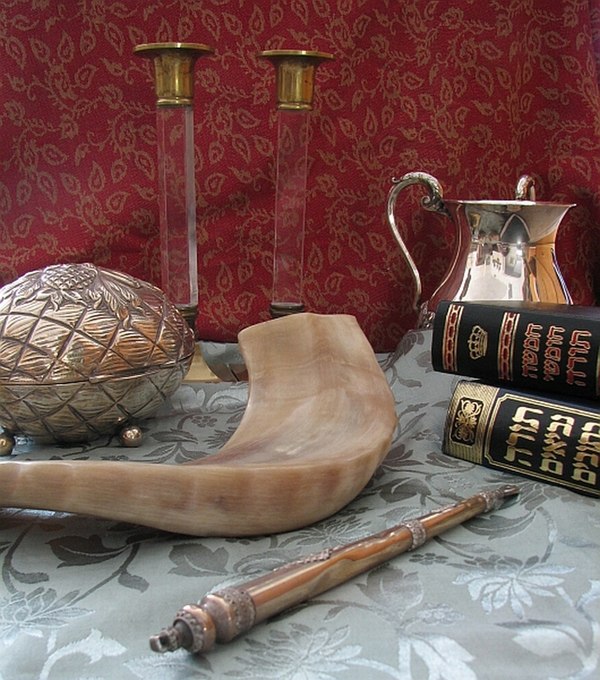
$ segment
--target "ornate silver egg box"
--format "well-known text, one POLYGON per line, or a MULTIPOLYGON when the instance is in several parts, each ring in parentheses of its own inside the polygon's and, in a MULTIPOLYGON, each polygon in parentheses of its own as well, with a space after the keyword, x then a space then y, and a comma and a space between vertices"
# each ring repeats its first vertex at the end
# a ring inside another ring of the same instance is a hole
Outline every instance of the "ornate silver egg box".
POLYGON ((124 444, 136 445, 142 440, 137 421, 148 417, 177 389, 190 366, 194 352, 193 333, 181 315, 158 288, 131 276, 87 264, 55 265, 31 272, 0 289, 0 424, 4 429, 0 451, 8 454, 14 445, 14 434, 22 434, 43 442, 85 442, 118 431, 124 444))

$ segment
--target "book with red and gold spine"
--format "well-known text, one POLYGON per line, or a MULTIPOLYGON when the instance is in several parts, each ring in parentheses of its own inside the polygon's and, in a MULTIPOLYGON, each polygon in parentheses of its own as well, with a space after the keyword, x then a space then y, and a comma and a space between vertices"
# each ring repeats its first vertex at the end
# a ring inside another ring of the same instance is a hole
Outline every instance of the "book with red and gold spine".
POLYGON ((522 388, 592 399, 600 399, 600 307, 530 302, 469 302, 441 301, 437 308, 434 321, 431 354, 433 368, 438 371, 477 378, 489 382, 509 383, 522 388))
POLYGON ((586 495, 600 497, 600 410, 594 401, 579 399, 562 399, 554 395, 548 395, 487 384, 471 380, 460 380, 455 387, 449 406, 445 425, 442 450, 445 454, 491 468, 527 477, 539 481, 564 487, 586 495))

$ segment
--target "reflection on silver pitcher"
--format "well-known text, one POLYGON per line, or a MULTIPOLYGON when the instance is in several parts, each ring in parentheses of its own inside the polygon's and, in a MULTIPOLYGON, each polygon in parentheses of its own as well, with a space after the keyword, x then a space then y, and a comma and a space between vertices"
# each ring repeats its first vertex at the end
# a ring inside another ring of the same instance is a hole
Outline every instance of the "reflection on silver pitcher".
POLYGON ((435 177, 423 172, 409 172, 399 179, 393 179, 393 185, 388 195, 387 216, 391 230, 410 268, 415 284, 414 306, 419 312, 418 327, 425 328, 431 324, 437 305, 442 299, 457 300, 525 300, 571 304, 572 300, 561 273, 555 256, 555 237, 562 218, 573 205, 536 201, 533 178, 526 174, 519 179, 514 200, 444 200, 441 185, 435 177), (451 264, 444 278, 428 301, 421 301, 422 289, 420 274, 397 227, 394 215, 395 202, 401 190, 413 184, 423 185, 429 192, 421 201, 422 208, 448 216, 455 224, 457 231, 457 243, 451 264))

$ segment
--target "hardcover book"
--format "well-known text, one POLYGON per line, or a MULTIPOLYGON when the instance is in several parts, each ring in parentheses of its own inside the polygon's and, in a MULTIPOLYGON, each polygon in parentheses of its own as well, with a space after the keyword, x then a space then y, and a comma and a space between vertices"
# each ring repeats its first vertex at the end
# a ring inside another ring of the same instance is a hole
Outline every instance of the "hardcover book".
POLYGON ((517 474, 539 481, 561 486, 586 495, 600 497, 600 412, 595 402, 586 400, 563 399, 553 396, 486 384, 477 381, 461 380, 456 385, 449 406, 443 437, 443 453, 491 468, 517 474))
POLYGON ((433 368, 439 371, 477 378, 487 382, 510 383, 523 388, 593 399, 600 399, 600 307, 532 302, 468 302, 442 301, 438 306, 434 321, 431 354, 433 368))

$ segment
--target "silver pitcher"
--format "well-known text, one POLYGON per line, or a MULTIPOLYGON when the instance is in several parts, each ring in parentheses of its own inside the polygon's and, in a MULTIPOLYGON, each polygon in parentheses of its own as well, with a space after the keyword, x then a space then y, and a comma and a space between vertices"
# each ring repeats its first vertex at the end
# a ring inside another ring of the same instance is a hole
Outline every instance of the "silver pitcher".
POLYGON ((571 304, 572 300, 557 263, 555 252, 555 237, 561 221, 566 213, 575 204, 564 204, 536 201, 534 182, 532 176, 524 175, 518 181, 514 200, 444 200, 441 185, 435 177, 423 172, 409 172, 399 179, 395 179, 388 195, 387 216, 391 230, 408 264, 415 283, 414 307, 419 312, 418 327, 425 328, 431 324, 438 304, 441 300, 525 300, 571 304), (457 229, 457 243, 451 264, 443 280, 427 301, 421 301, 422 291, 421 277, 413 259, 398 229, 394 215, 395 202, 401 190, 413 184, 423 185, 429 192, 421 201, 422 208, 450 217, 457 229))

